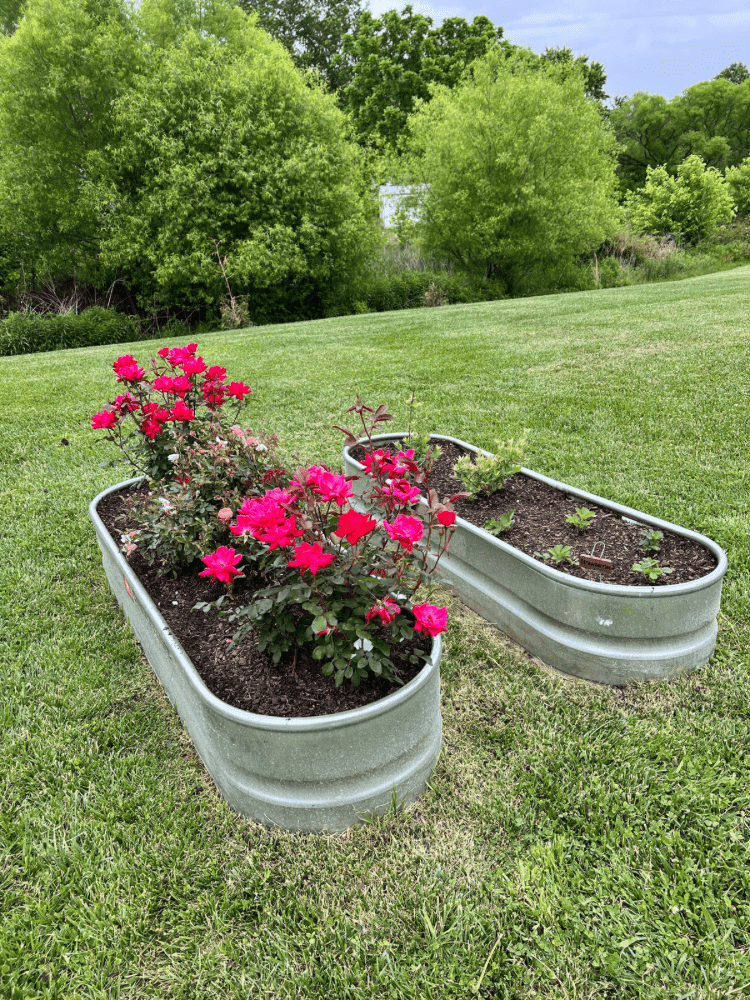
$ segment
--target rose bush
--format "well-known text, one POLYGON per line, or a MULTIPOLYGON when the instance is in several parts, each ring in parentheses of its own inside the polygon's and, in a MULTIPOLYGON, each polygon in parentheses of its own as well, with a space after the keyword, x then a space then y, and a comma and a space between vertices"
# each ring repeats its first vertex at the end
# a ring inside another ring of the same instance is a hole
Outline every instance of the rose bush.
MULTIPOLYGON (((251 629, 259 634, 259 649, 268 651, 275 663, 291 649, 309 648, 313 658, 321 661, 324 675, 334 674, 337 687, 346 678, 356 685, 370 673, 398 682, 390 648, 418 631, 434 637, 446 629, 447 611, 425 602, 409 608, 410 597, 429 580, 453 533, 451 500, 442 502, 428 484, 432 465, 418 466, 412 449, 395 454, 373 447, 372 434, 377 424, 392 419, 383 406, 374 411, 359 401, 353 409, 359 416, 370 444, 365 461, 366 488, 361 497, 366 512, 354 508, 351 479, 320 465, 299 468, 285 486, 245 500, 227 527, 234 543, 204 556, 205 575, 228 584, 228 593, 212 604, 202 602, 196 606, 206 610, 215 605, 239 624, 232 643, 238 643, 251 629), (248 604, 233 596, 230 575, 239 571, 254 574, 259 585, 248 604), (423 517, 417 513, 421 487, 428 506, 423 517), (435 561, 431 567, 426 556, 434 540, 435 561)), ((411 654, 411 662, 418 662, 418 654, 411 654)), ((347 430, 347 440, 357 440, 347 430)))
POLYGON ((122 538, 126 555, 137 549, 161 572, 175 574, 212 548, 225 534, 219 512, 250 493, 261 493, 283 473, 274 460, 275 436, 258 435, 237 423, 251 389, 241 381, 227 381, 225 367, 208 365, 197 353, 197 343, 175 348, 162 348, 144 367, 130 354, 116 359, 112 368, 124 391, 91 418, 92 428, 105 430, 109 440, 124 454, 122 460, 147 477, 148 493, 133 499, 133 514, 142 526, 139 533, 122 538))
MULTIPOLYGON (((413 449, 394 453, 373 447, 372 434, 377 425, 392 419, 383 405, 375 411, 358 401, 354 407, 370 445, 364 462, 367 484, 361 498, 365 510, 355 508, 352 479, 322 465, 303 466, 291 473, 273 460, 274 438, 261 438, 236 422, 250 387, 226 379, 226 368, 206 365, 193 343, 182 348, 163 349, 144 367, 130 354, 118 358, 112 367, 124 391, 92 418, 92 427, 103 430, 136 469, 145 474, 147 487, 130 508, 140 528, 123 535, 123 550, 128 555, 137 549, 162 572, 176 573, 200 559, 204 566, 200 576, 224 584, 227 592, 213 603, 199 602, 195 609, 216 607, 238 625, 232 641, 236 645, 251 629, 259 634, 258 647, 276 662, 293 650, 292 670, 299 650, 305 647, 339 686, 345 678, 357 685, 369 673, 399 682, 390 647, 418 632, 434 637, 446 629, 447 611, 426 602, 410 606, 410 598, 429 580, 455 529, 451 499, 441 502, 429 483, 433 460, 417 462, 413 449), (246 586, 235 594, 235 581, 245 579, 246 586), (426 556, 432 545, 435 561, 431 567, 426 556), (230 416, 227 403, 238 404, 230 416), (423 495, 427 510, 418 505, 423 495)), ((412 664, 427 655, 411 653, 412 664)), ((357 439, 341 427, 350 443, 357 439)))

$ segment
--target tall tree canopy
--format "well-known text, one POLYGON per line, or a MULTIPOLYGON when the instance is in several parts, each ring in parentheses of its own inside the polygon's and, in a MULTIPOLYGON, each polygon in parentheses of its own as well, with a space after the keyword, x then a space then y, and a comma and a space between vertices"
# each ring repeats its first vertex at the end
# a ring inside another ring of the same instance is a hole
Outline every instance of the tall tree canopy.
POLYGON ((431 102, 421 105, 410 120, 412 176, 421 179, 418 229, 423 247, 463 269, 504 281, 512 292, 536 269, 567 262, 601 244, 617 225, 618 211, 614 196, 614 158, 617 144, 595 103, 586 96, 582 74, 551 65, 539 66, 537 58, 523 50, 509 57, 496 46, 475 63, 456 89, 436 85, 431 102))
POLYGON ((738 85, 742 83, 750 77, 750 72, 745 64, 735 62, 722 70, 714 79, 726 79, 733 83, 738 85))
POLYGON ((415 13, 410 4, 401 11, 391 10, 376 18, 368 10, 361 14, 355 32, 344 36, 342 56, 350 61, 349 82, 340 93, 341 105, 350 113, 359 141, 364 144, 398 147, 404 135, 407 119, 419 100, 430 100, 430 83, 455 87, 467 66, 503 38, 503 28, 495 26, 487 17, 477 17, 470 23, 459 17, 447 18, 436 28, 431 17, 415 13))
POLYGON ((607 100, 609 96, 605 93, 604 88, 607 78, 606 72, 602 64, 596 61, 589 63, 589 55, 575 56, 573 50, 568 47, 548 47, 539 57, 541 63, 553 64, 563 69, 570 67, 580 72, 583 78, 585 94, 598 101, 607 100))
POLYGON ((736 84, 723 76, 717 79, 696 84, 670 101, 661 96, 637 93, 610 112, 610 121, 622 146, 619 171, 621 188, 625 191, 644 186, 648 167, 664 166, 671 175, 676 175, 677 168, 689 155, 698 155, 709 165, 721 170, 739 163, 750 154, 750 77, 736 84))
POLYGON ((96 255, 97 213, 82 194, 92 152, 104 148, 112 137, 110 111, 112 100, 130 84, 138 70, 139 52, 134 27, 121 0, 29 0, 17 30, 11 37, 0 37, 0 151, 0 226, 19 257, 29 262, 59 259, 60 265, 74 270, 96 255))
POLYGON ((360 0, 238 0, 239 6, 249 13, 256 12, 260 26, 285 46, 297 67, 303 70, 314 69, 320 72, 332 90, 338 90, 349 78, 349 60, 340 57, 344 35, 355 30, 362 10, 360 0))
POLYGON ((0 0, 0 29, 4 34, 9 35, 13 34, 17 27, 22 15, 25 0, 0 0))
POLYGON ((128 284, 140 290, 141 300, 173 305, 215 304, 224 289, 215 254, 217 240, 234 291, 250 295, 250 313, 254 320, 320 314, 332 289, 355 273, 374 242, 377 215, 361 163, 360 149, 346 138, 348 125, 332 94, 307 84, 280 43, 272 39, 237 7, 216 2, 214 20, 204 18, 201 30, 187 29, 176 44, 146 49, 144 69, 112 104, 112 138, 106 153, 98 155, 89 192, 103 218, 101 252, 104 262, 120 269, 128 284))

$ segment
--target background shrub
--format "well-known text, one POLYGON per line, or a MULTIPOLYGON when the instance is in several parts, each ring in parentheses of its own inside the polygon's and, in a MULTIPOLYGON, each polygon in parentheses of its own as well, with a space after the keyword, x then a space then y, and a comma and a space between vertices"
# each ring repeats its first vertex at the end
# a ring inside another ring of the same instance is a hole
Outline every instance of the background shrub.
POLYGON ((93 307, 80 313, 70 313, 55 315, 42 315, 34 313, 13 312, 4 320, 0 322, 0 356, 16 355, 73 348, 122 343, 140 339, 151 334, 151 330, 143 327, 137 318, 100 307, 93 307))

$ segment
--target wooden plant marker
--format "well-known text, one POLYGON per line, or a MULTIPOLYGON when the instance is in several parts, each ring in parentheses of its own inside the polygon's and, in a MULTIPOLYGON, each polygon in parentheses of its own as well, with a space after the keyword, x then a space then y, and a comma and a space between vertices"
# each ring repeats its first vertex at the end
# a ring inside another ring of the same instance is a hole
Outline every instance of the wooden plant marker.
POLYGON ((613 561, 608 559, 604 558, 605 542, 595 542, 593 546, 591 554, 581 554, 579 557, 579 563, 582 567, 600 572, 609 573, 613 571, 613 561), (601 554, 598 558, 595 554, 598 545, 602 545, 601 554))

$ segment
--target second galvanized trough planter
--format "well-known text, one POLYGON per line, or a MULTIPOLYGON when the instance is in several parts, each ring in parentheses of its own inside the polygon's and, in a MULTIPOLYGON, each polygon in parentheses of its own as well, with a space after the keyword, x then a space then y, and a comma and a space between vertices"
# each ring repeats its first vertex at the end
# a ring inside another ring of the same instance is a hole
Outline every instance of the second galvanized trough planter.
POLYGON ((439 667, 443 651, 440 636, 434 637, 430 659, 417 676, 398 691, 369 705, 335 714, 308 718, 281 718, 255 714, 228 705, 210 692, 97 514, 97 504, 110 493, 140 481, 136 478, 101 492, 89 506, 110 587, 122 607, 149 662, 175 708, 213 780, 230 805, 240 813, 266 825, 297 831, 341 831, 361 821, 364 814, 385 812, 396 796, 399 804, 413 802, 425 789, 442 747, 439 667))
MULTIPOLYGON (((700 579, 674 585, 630 586, 600 583, 567 575, 541 562, 457 516, 449 550, 439 561, 437 578, 462 601, 552 668, 596 682, 619 686, 641 680, 660 680, 705 664, 714 650, 723 576, 728 566, 724 549, 705 536, 562 483, 524 468, 525 475, 557 488, 588 503, 597 504, 646 526, 685 536, 708 548, 718 560, 715 570, 700 579)), ((346 475, 359 475, 363 469, 346 447, 343 454, 346 475)), ((374 436, 373 440, 381 448, 405 439, 406 433, 374 436)), ((490 454, 451 436, 434 434, 435 438, 452 442, 472 453, 490 454)))

